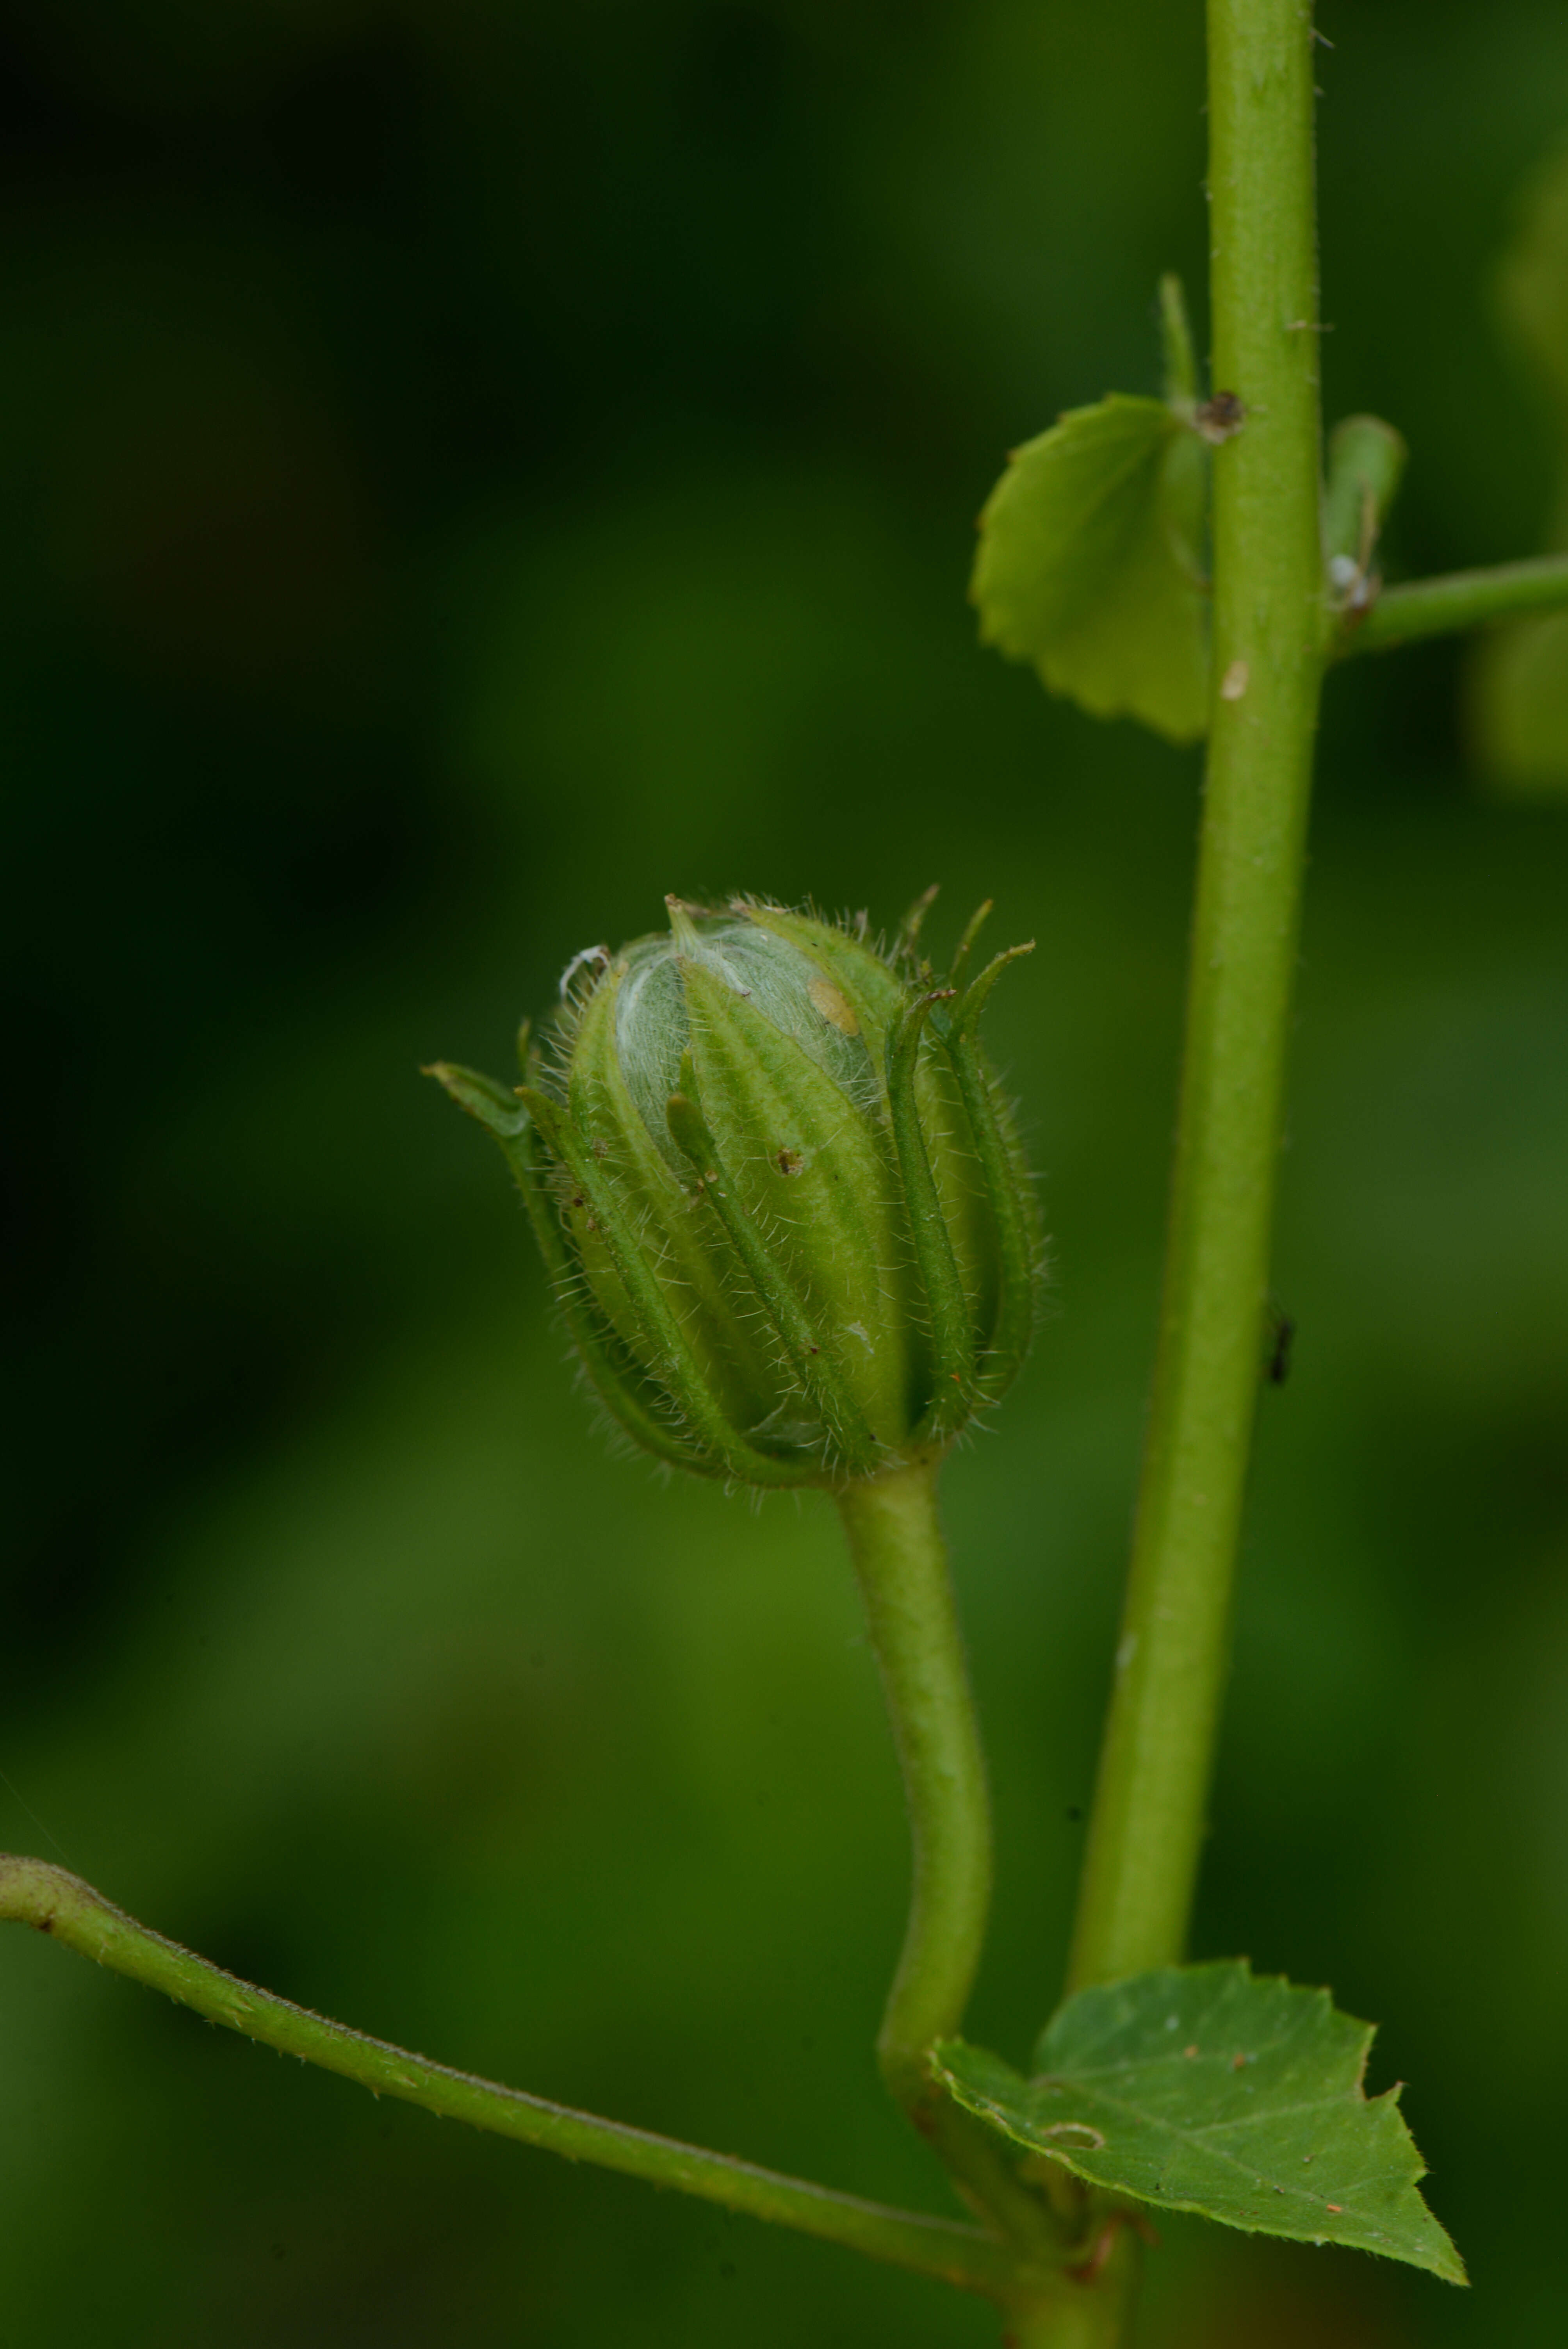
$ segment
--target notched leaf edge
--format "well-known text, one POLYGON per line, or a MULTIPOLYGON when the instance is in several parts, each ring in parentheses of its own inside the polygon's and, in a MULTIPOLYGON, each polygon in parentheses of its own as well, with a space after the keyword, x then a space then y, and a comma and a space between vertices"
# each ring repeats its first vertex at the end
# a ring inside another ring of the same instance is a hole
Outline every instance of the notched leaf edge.
POLYGON ((1426 2168, 1398 2111, 1399 2084, 1370 2099, 1362 2086, 1374 2029, 1336 2011, 1326 1991, 1304 1989, 1277 1977, 1253 1978, 1245 1960, 1163 1971, 1077 1994, 1052 2019, 1036 2053, 1042 2072, 1026 2079, 998 2057, 961 2042, 940 2043, 931 2053, 932 2075, 959 2104, 1037 2158, 1055 2160, 1085 2182, 1150 2208, 1186 2211, 1247 2231, 1369 2251, 1415 2265, 1455 2285, 1469 2282, 1457 2250, 1416 2189, 1426 2168), (1326 2193, 1324 2175, 1308 2189, 1291 2177, 1297 2145, 1253 2148, 1248 2160, 1199 2142, 1204 2136, 1290 2123, 1321 2108, 1329 2116, 1326 2143, 1300 2158, 1308 2164, 1322 2151, 1351 2165, 1351 2180, 1326 2193), (1151 2154, 1163 2131, 1174 2151, 1160 2163, 1161 2178, 1183 2152, 1188 2168, 1219 2160, 1248 2179, 1247 2191, 1280 2197, 1282 2224, 1265 2209, 1242 2201, 1242 2187, 1204 2196, 1190 2178, 1183 2191, 1149 2181, 1151 2154), (1105 2086, 1123 2075, 1170 2065, 1200 2063, 1191 2078, 1200 2095, 1184 2112, 1185 2090, 1172 2109, 1147 2094, 1142 2108, 1105 2086), (1245 2067, 1272 2054, 1282 2054, 1276 2087, 1295 2099, 1271 2115, 1267 2100, 1247 2115, 1234 2110, 1235 2086, 1245 2067), (1228 2033, 1223 2045, 1202 2048, 1187 2035, 1222 2012, 1228 2033), (1304 2058, 1320 2075, 1323 2092, 1302 2104, 1295 2072, 1304 2058), (1046 2121, 1037 2109, 1045 2094, 1067 2095, 1080 2110, 1046 2121), (1237 2037, 1253 2039, 1256 2053, 1233 2052, 1237 2037))

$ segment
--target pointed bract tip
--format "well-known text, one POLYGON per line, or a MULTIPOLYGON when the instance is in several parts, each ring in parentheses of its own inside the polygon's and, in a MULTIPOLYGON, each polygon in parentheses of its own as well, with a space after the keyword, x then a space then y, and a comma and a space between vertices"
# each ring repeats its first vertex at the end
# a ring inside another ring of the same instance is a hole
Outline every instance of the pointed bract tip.
POLYGON ((954 951, 949 975, 954 982, 960 979, 967 966, 973 947, 981 930, 994 909, 994 900, 987 898, 976 909, 966 926, 954 951))
POLYGON ((1035 950, 1036 941, 1032 939, 999 952, 964 989, 956 1012, 953 1015, 955 1032, 973 1029, 996 980, 1012 963, 1035 950))
POLYGON ((667 895, 665 900, 672 935, 678 951, 684 954, 690 954, 699 944, 693 915, 702 910, 686 900, 674 895, 667 895))
POLYGON ((424 1066, 420 1071, 436 1080, 458 1105, 502 1140, 515 1140, 523 1131, 528 1122, 528 1109, 519 1104, 514 1093, 481 1072, 456 1064, 440 1061, 424 1066))
POLYGON ((940 883, 934 883, 916 898, 904 916, 898 933, 895 952, 911 953, 917 943, 925 916, 940 892, 940 883))

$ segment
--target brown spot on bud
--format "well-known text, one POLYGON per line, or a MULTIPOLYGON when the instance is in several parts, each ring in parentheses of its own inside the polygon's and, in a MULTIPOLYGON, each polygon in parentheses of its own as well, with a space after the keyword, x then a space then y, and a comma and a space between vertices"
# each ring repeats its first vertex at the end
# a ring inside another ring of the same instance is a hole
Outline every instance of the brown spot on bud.
POLYGON ((854 1037, 860 1033, 859 1022, 852 1007, 835 984, 825 977, 818 976, 810 979, 808 990, 812 1002, 823 1018, 847 1036, 854 1037))

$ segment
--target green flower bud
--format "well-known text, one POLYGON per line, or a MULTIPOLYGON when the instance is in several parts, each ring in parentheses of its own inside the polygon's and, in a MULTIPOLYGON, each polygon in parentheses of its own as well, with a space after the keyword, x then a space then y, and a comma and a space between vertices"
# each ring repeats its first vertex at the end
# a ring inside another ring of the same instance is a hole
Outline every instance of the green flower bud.
POLYGON ((562 982, 563 1007, 540 1050, 522 1039, 525 1082, 513 1092, 450 1063, 430 1071, 496 1135, 512 1165, 576 1350, 597 1394, 630 1435, 664 1459, 707 1475, 760 1485, 843 1485, 946 1446, 976 1410, 998 1398, 1018 1371, 1033 1329, 1040 1247, 1028 1177, 1006 1102, 974 1030, 990 986, 1018 947, 967 978, 981 908, 940 985, 917 953, 923 899, 886 957, 853 931, 764 903, 701 910, 670 899, 670 933, 579 957, 562 982))

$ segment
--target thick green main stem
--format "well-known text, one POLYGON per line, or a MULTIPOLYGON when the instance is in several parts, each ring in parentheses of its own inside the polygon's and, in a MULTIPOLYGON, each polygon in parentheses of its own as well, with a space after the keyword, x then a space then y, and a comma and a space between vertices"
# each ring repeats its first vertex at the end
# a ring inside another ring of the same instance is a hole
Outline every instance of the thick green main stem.
POLYGON ((1227 1648, 1231 1589, 1259 1372, 1311 763, 1326 632, 1320 533, 1318 349, 1314 196, 1311 9, 1300 0, 1208 0, 1213 382, 1245 403, 1244 428, 1214 454, 1213 692, 1175 1164, 1157 1360, 1131 1568, 1070 1967, 1073 1989, 1180 1960, 1196 1878, 1227 1648))
POLYGON ((1132 2317, 1140 2277, 1141 2243, 1130 2229, 1123 2229, 1113 2244, 1108 2264, 1092 2282, 1070 2282, 1027 2302, 1015 2305, 1004 2340, 1004 2349, 1119 2349, 1132 2317))
POLYGON ((34 1858, 0 1855, 0 1920, 18 1921, 253 2040, 342 2075, 374 2091, 575 2159, 583 2159, 818 2236, 991 2297, 1006 2298, 1017 2289, 1017 2261, 997 2240, 968 2226, 893 2209, 573 2109, 449 2069, 351 2030, 242 1982, 134 1921, 67 1871, 34 1858))

